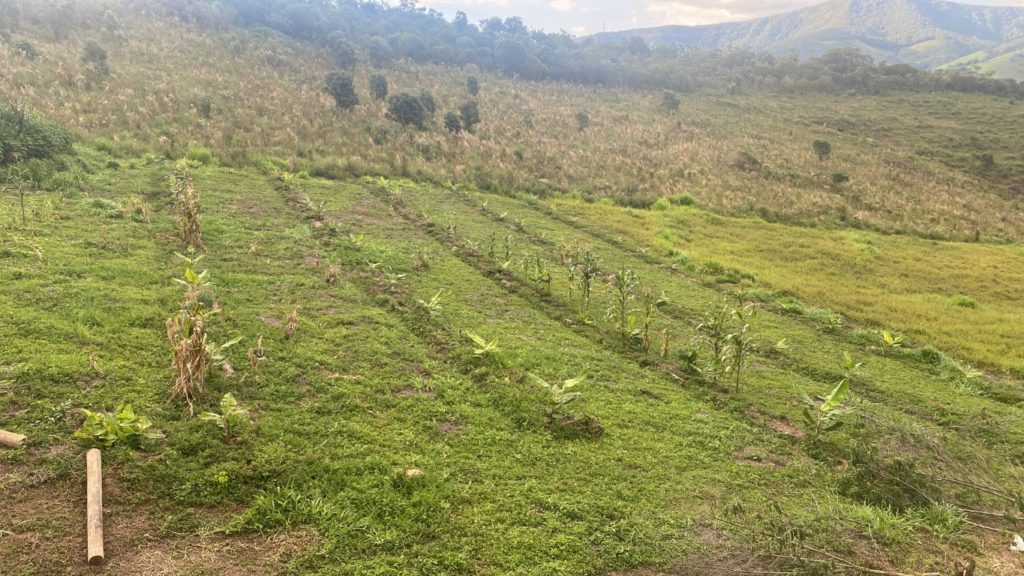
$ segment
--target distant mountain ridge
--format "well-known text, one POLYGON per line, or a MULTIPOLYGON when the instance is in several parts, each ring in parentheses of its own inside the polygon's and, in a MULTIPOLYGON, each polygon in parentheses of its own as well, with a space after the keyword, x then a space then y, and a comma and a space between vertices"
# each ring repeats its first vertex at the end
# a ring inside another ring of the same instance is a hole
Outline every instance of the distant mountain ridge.
POLYGON ((699 26, 669 26, 596 34, 598 40, 625 40, 637 35, 652 44, 673 44, 688 48, 717 49, 739 48, 805 58, 818 56, 836 47, 855 47, 879 61, 908 63, 925 68, 971 67, 1000 76, 1024 79, 1024 7, 979 6, 936 0, 831 0, 822 4, 782 14, 750 21, 699 26))

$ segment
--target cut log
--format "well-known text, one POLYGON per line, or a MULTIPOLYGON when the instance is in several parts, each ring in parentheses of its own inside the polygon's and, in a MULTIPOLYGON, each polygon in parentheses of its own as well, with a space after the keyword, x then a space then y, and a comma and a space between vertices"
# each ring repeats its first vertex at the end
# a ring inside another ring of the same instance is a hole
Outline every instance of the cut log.
POLYGON ((103 518, 102 485, 101 450, 93 448, 86 453, 87 473, 87 525, 88 563, 92 565, 100 565, 105 561, 103 539, 103 518))
POLYGON ((19 448, 26 438, 25 436, 4 430, 0 430, 0 445, 12 448, 19 448))

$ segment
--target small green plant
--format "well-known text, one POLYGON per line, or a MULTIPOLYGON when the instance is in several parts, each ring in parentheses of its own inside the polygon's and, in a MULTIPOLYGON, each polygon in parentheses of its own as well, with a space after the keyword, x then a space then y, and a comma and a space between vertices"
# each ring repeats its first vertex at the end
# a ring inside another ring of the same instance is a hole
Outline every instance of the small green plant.
POLYGON ((756 314, 756 306, 752 303, 748 303, 740 308, 731 311, 737 322, 736 331, 728 336, 732 352, 730 368, 734 376, 736 394, 740 391, 742 375, 747 363, 749 355, 755 344, 755 340, 751 334, 751 324, 756 314))
POLYGON ((570 416, 570 407, 582 397, 582 392, 575 389, 586 380, 586 374, 573 379, 566 380, 560 383, 550 383, 536 375, 528 372, 529 377, 536 383, 544 388, 547 392, 545 407, 545 413, 550 424, 556 423, 570 416))
POLYGON ((438 290, 428 302, 421 299, 417 299, 417 304, 431 316, 437 316, 443 311, 443 307, 441 303, 441 300, 444 295, 444 290, 438 290))
POLYGON ((570 300, 572 296, 572 291, 575 286, 579 294, 578 313, 580 318, 589 322, 593 284, 600 272, 599 259, 591 250, 587 248, 580 257, 578 253, 571 262, 569 268, 569 280, 570 300))
POLYGON ((109 448, 119 444, 124 444, 136 449, 140 448, 145 440, 157 439, 165 437, 161 433, 151 430, 152 424, 148 418, 136 414, 131 404, 120 404, 113 413, 97 412, 82 409, 85 419, 80 429, 74 433, 75 437, 86 441, 92 445, 109 448))
POLYGON ((723 374, 727 372, 729 368, 730 346, 729 320, 732 315, 732 311, 726 304, 719 304, 711 307, 706 311, 703 318, 697 325, 696 330, 697 334, 696 339, 698 347, 706 349, 706 361, 695 363, 692 367, 704 380, 716 385, 723 374))
MULTIPOLYGON (((649 286, 644 286, 640 292, 640 320, 639 335, 642 347, 645 353, 649 353, 651 345, 650 334, 651 325, 655 311, 660 307, 669 302, 663 293, 660 297, 654 294, 653 289, 649 286)), ((666 331, 663 346, 663 357, 667 355, 667 333, 666 331)))
POLYGON ((478 358, 486 360, 492 360, 496 361, 500 360, 500 355, 502 351, 498 344, 497 340, 488 341, 472 331, 466 330, 465 335, 474 343, 475 347, 473 350, 474 355, 478 358))
POLYGON ((633 314, 635 310, 632 306, 639 285, 639 281, 634 271, 623 267, 612 277, 613 303, 606 313, 607 318, 616 322, 620 335, 627 340, 632 334, 635 321, 633 314))
POLYGON ((219 406, 220 412, 216 413, 207 411, 200 414, 199 418, 204 421, 213 422, 222 429, 225 439, 230 438, 231 430, 247 423, 250 418, 249 411, 240 405, 232 393, 226 393, 220 401, 219 406))
POLYGON ((834 430, 842 425, 841 417, 851 412, 851 408, 843 405, 848 394, 850 381, 855 373, 862 367, 862 363, 857 363, 847 351, 844 355, 844 364, 845 376, 829 395, 820 400, 813 398, 805 393, 802 394, 802 400, 805 405, 804 414, 805 421, 812 433, 812 440, 817 442, 822 432, 834 430))
POLYGON ((881 334, 883 341, 888 348, 897 349, 902 347, 905 341, 905 337, 902 335, 892 333, 884 329, 881 334))
POLYGON ((550 296, 552 285, 553 277, 547 261, 540 254, 535 254, 532 259, 528 259, 526 269, 528 279, 542 286, 544 293, 550 296))

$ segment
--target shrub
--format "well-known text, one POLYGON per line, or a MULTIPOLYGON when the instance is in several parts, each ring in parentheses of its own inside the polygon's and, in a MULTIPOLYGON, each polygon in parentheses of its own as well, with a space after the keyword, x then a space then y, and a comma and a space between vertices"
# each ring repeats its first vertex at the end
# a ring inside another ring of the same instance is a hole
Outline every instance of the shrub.
POLYGON ((973 298, 963 295, 958 295, 952 298, 953 304, 959 307, 966 308, 975 309, 979 307, 978 301, 973 298))
POLYGON ((672 203, 668 199, 664 198, 660 198, 651 205, 650 209, 654 211, 667 211, 671 207, 672 203))
POLYGON ((750 153, 743 151, 739 151, 734 154, 730 164, 736 168, 748 172, 758 172, 762 167, 762 162, 750 153))
POLYGON ((31 159, 45 159, 71 150, 71 138, 69 133, 62 128, 30 113, 22 107, 14 104, 0 105, 0 166, 31 159))
POLYGON ((212 99, 208 96, 202 96, 193 103, 193 107, 201 118, 206 119, 210 119, 212 112, 212 99))
POLYGON ((405 126, 414 126, 418 129, 423 129, 425 125, 426 111, 420 98, 407 93, 400 93, 391 97, 388 102, 388 118, 405 126))
POLYGON ((21 40, 15 44, 15 51, 21 56, 29 60, 34 60, 40 56, 41 54, 35 46, 29 40, 21 40))
POLYGON ((451 134, 458 134, 462 129, 462 124, 458 115, 453 112, 448 112, 444 118, 444 126, 451 134))
POLYGON ((666 112, 671 113, 677 112, 679 110, 681 103, 677 95, 673 91, 666 90, 662 94, 660 105, 661 109, 666 112))
POLYGON ((576 118, 578 130, 581 132, 585 131, 590 125, 590 118, 589 114, 585 111, 578 111, 576 114, 576 118))
POLYGON ((325 89, 334 99, 338 108, 347 110, 352 108, 359 104, 359 100, 354 88, 353 78, 350 74, 342 72, 332 72, 326 78, 325 89))
POLYGON ((104 48, 94 41, 89 41, 86 45, 81 58, 81 62, 92 72, 100 76, 108 76, 110 72, 108 60, 108 54, 104 48))
POLYGON ((381 101, 385 101, 387 98, 389 88, 387 78, 380 74, 374 74, 370 80, 370 92, 374 100, 381 101))
POLYGON ((210 149, 203 147, 190 148, 187 155, 188 161, 204 165, 212 165, 215 161, 214 155, 210 149))
POLYGON ((480 89, 479 80, 474 76, 469 76, 467 80, 467 91, 470 95, 476 97, 479 93, 480 89))
POLYGON ((669 197, 669 201, 674 205, 681 206, 696 206, 696 200, 691 196, 687 194, 682 194, 680 195, 676 195, 669 197))
POLYGON ((827 160, 832 152, 832 146, 829 142, 821 140, 815 140, 812 145, 813 150, 821 161, 827 160))
POLYGON ((475 126, 481 122, 478 103, 475 101, 467 101, 461 105, 459 110, 463 128, 467 131, 473 133, 475 126))
POLYGON ((420 90, 419 98, 426 114, 430 116, 436 113, 437 107, 436 101, 432 93, 427 90, 420 90))

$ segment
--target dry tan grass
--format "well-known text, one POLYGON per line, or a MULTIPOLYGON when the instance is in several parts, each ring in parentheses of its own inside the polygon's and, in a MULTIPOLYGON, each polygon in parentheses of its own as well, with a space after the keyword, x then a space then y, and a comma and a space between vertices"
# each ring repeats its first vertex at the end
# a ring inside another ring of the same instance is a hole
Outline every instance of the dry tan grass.
MULTIPOLYGON (((483 75, 479 100, 483 121, 474 134, 449 135, 443 128, 412 133, 387 120, 385 106, 369 98, 369 77, 376 72, 362 65, 355 76, 362 104, 350 112, 339 112, 321 86, 332 64, 322 51, 269 32, 206 31, 171 21, 155 21, 126 12, 117 27, 74 31, 68 41, 56 44, 41 31, 26 31, 45 56, 30 62, 8 47, 0 50, 0 91, 87 136, 107 138, 126 155, 152 152, 178 158, 190 146, 209 146, 224 163, 245 164, 264 157, 299 158, 296 167, 333 175, 381 174, 444 182, 450 179, 507 191, 562 191, 648 203, 657 197, 690 194, 703 206, 722 212, 752 214, 809 224, 844 222, 886 230, 958 238, 1024 237, 1024 214, 1018 209, 1020 178, 983 179, 947 156, 981 148, 996 151, 1000 164, 1012 165, 1014 136, 1005 129, 1024 117, 1024 108, 986 96, 933 94, 878 97, 805 95, 783 96, 707 94, 684 96, 680 113, 669 117, 658 109, 659 93, 554 83, 529 83, 483 75), (79 55, 90 38, 108 47, 112 76, 100 87, 88 89, 79 55), (765 168, 755 174, 732 167, 732 159, 740 150, 758 158, 765 168), (810 144, 819 138, 832 142, 834 151, 828 162, 819 161, 810 144), (591 125, 581 132, 575 119, 578 111, 587 111, 591 125), (833 173, 847 174, 851 181, 839 187, 830 184, 833 173), (212 115, 202 118, 197 103, 212 99, 212 115)), ((385 71, 392 93, 431 90, 440 105, 435 123, 466 100, 466 70, 399 64, 385 71)), ((93 15, 84 6, 80 11, 82 21, 102 21, 101 7, 93 15)))

